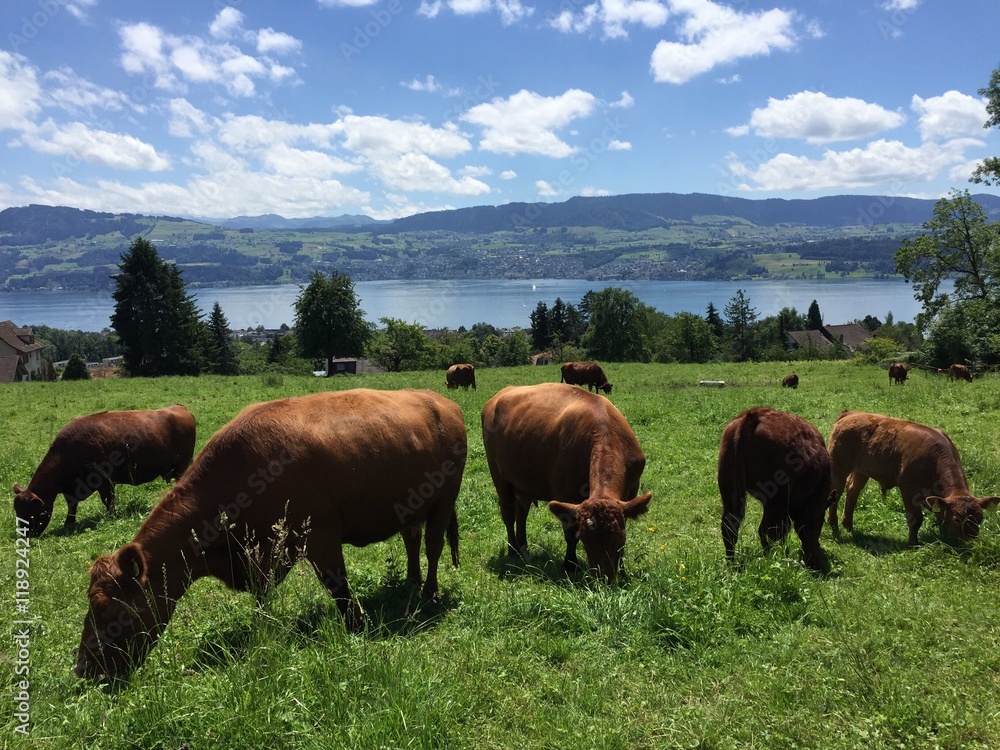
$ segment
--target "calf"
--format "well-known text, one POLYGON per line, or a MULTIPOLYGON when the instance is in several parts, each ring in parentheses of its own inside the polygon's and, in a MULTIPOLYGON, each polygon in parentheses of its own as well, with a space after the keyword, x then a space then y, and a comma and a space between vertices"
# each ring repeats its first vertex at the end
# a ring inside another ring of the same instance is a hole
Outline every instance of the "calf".
POLYGON ((846 495, 842 523, 845 530, 852 531, 855 503, 870 477, 880 484, 883 500, 890 488, 900 487, 909 532, 908 545, 916 546, 924 508, 934 512, 940 525, 961 541, 970 540, 978 534, 984 511, 1000 502, 998 497, 977 498, 971 495, 955 446, 944 432, 921 424, 876 414, 844 411, 835 424, 829 441, 835 492, 827 521, 835 531, 837 526, 837 503, 846 486, 846 495))
POLYGON ((890 386, 893 383, 901 385, 906 381, 908 372, 907 367, 904 363, 895 363, 890 365, 888 373, 890 386))
POLYGON ((739 529, 745 515, 747 492, 763 503, 763 516, 759 529, 759 537, 765 551, 776 541, 783 540, 792 526, 801 540, 805 564, 812 569, 822 568, 823 552, 819 542, 824 513, 831 498, 831 478, 830 459, 821 435, 812 424, 795 415, 765 407, 755 407, 740 414, 725 427, 721 442, 718 466, 718 483, 723 505, 721 530, 727 558, 733 561, 739 529))
POLYGON ((460 387, 476 389, 475 367, 470 364, 454 364, 446 371, 446 385, 448 389, 452 389, 460 387))
POLYGON ((949 367, 947 376, 949 381, 962 380, 972 383, 973 377, 967 366, 960 364, 953 364, 949 367))
POLYGON ((568 570, 577 567, 576 547, 582 541, 592 573, 613 583, 621 567, 626 536, 625 521, 647 512, 651 492, 637 497, 640 479, 646 461, 634 434, 622 414, 608 400, 565 384, 548 383, 531 386, 508 386, 487 402, 482 411, 483 439, 489 470, 498 495, 501 515, 507 529, 508 555, 527 554, 525 523, 530 505, 543 500, 562 523, 567 547, 564 564, 568 570))
POLYGON ((797 374, 793 373, 789 375, 787 375, 783 378, 781 383, 782 387, 787 387, 793 389, 797 389, 799 381, 797 374))
POLYGON ((594 362, 568 362, 561 366, 561 382, 573 385, 587 386, 589 391, 601 390, 606 394, 610 394, 613 386, 608 380, 601 366, 594 362))
POLYGON ((15 484, 13 488, 15 514, 26 522, 30 536, 40 535, 51 519, 56 494, 64 494, 68 507, 65 527, 75 524, 78 503, 97 491, 108 511, 113 509, 115 498, 115 484, 141 485, 157 478, 177 479, 191 463, 195 444, 196 428, 194 416, 183 406, 176 405, 162 409, 147 411, 110 411, 74 418, 59 432, 25 488, 15 484))
POLYGON ((154 508, 131 542, 94 562, 87 594, 89 603, 75 670, 80 677, 121 676, 141 663, 170 619, 177 602, 195 579, 211 575, 234 589, 261 592, 281 582, 298 559, 305 558, 335 600, 349 627, 356 629, 363 625, 363 612, 349 591, 342 545, 362 546, 403 534, 409 579, 420 581, 419 552, 422 526, 426 526, 427 577, 422 592, 429 597, 437 597, 437 565, 447 533, 454 565, 458 563, 458 535, 455 506, 467 454, 466 432, 460 407, 442 395, 427 391, 378 391, 359 389, 279 400, 250 406, 210 439, 189 470, 154 508))

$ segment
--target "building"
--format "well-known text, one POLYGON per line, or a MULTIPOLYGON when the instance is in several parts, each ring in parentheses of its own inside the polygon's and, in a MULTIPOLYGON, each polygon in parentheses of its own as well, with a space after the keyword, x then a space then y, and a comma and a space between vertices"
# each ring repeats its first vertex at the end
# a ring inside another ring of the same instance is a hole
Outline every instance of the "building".
POLYGON ((44 361, 41 354, 42 344, 35 341, 34 333, 31 328, 22 328, 9 321, 0 321, 0 382, 17 382, 45 378, 44 361))
POLYGON ((823 353, 835 345, 843 346, 849 353, 854 353, 861 344, 871 338, 872 334, 859 324, 854 323, 845 325, 827 326, 822 326, 818 329, 803 331, 786 331, 786 345, 791 349, 805 349, 812 347, 823 353))

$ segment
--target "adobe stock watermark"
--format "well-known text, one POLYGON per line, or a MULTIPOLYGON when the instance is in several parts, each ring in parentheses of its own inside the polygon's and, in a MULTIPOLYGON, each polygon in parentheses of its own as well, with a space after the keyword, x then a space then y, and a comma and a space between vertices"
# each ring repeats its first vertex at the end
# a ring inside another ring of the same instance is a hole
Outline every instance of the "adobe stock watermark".
MULTIPOLYGON (((425 481, 414 487, 409 488, 409 492, 404 501, 395 503, 393 507, 398 519, 401 524, 406 523, 409 518, 418 514, 427 502, 431 501, 439 490, 443 487, 449 478, 455 476, 459 469, 458 463, 451 460, 444 460, 437 470, 424 472, 425 481)), ((457 442, 451 449, 454 456, 464 456, 467 449, 465 442, 457 442)))
POLYGON ((378 8, 370 12, 371 18, 363 24, 354 27, 351 42, 341 42, 339 48, 344 60, 349 64, 376 40, 382 33, 403 10, 402 0, 390 0, 384 8, 378 8))
POLYGON ((14 732, 26 737, 30 733, 31 719, 31 669, 30 662, 32 622, 30 618, 30 543, 28 522, 16 517, 14 597, 15 618, 12 623, 14 630, 12 638, 14 645, 13 651, 14 673, 12 701, 13 705, 14 732))

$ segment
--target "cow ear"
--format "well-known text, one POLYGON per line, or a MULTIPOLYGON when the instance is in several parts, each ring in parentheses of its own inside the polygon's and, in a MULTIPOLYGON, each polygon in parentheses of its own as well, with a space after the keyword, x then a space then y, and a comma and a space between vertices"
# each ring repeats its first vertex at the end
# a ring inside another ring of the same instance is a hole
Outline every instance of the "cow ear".
POLYGON ((13 484, 13 490, 14 494, 18 494, 23 493, 24 489, 21 485, 17 484, 13 484))
POLYGON ((144 554, 139 546, 134 543, 129 543, 120 549, 115 556, 118 565, 125 577, 133 579, 141 583, 145 580, 147 566, 144 554))
POLYGON ((648 506, 652 498, 652 493, 650 492, 645 494, 623 503, 622 502, 624 515, 628 519, 634 519, 648 511, 648 506))
POLYGON ((572 531, 576 529, 579 521, 579 506, 558 501, 552 501, 548 503, 549 510, 559 519, 566 530, 572 531))
POLYGON ((936 496, 927 496, 921 501, 921 505, 927 509, 936 513, 942 512, 943 507, 946 503, 943 498, 936 496))
POLYGON ((991 496, 989 497, 985 497, 980 499, 979 503, 983 510, 993 509, 1000 501, 1000 497, 991 496))

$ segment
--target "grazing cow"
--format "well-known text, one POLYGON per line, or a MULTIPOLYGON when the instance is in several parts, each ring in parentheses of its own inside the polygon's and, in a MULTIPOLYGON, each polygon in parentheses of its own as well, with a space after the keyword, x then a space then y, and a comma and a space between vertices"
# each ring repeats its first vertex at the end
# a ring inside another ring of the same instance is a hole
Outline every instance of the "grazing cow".
POLYGON ((718 484, 723 504, 722 533, 727 558, 733 560, 739 529, 745 514, 747 492, 763 503, 763 516, 759 529, 759 536, 765 551, 776 541, 784 540, 792 525, 801 540, 805 565, 815 570, 822 566, 823 554, 819 541, 825 511, 831 496, 831 477, 830 460, 822 437, 813 425, 798 416, 766 407, 755 407, 740 414, 727 425, 723 432, 718 463, 718 484))
POLYGON ((949 367, 947 376, 949 381, 958 380, 964 380, 971 383, 973 381, 973 377, 967 366, 960 364, 953 364, 949 367))
POLYGON ((832 529, 837 528, 837 503, 846 486, 846 494, 842 524, 847 531, 853 531, 853 516, 857 499, 870 477, 879 483, 884 498, 891 487, 900 487, 909 532, 908 545, 916 546, 924 509, 934 511, 940 525, 961 541, 972 539, 978 534, 984 511, 1000 502, 998 497, 977 498, 971 495, 955 446, 943 431, 912 422, 876 414, 844 411, 835 424, 829 441, 835 494, 827 518, 832 529))
POLYGON ((27 523, 29 535, 38 536, 47 526, 52 514, 56 495, 63 494, 69 507, 64 526, 70 527, 75 524, 78 503, 97 491, 109 512, 114 508, 115 484, 141 485, 160 477, 170 480, 180 477, 191 462, 195 446, 196 426, 194 417, 184 406, 176 405, 158 410, 109 411, 75 418, 59 431, 26 488, 14 484, 14 513, 27 523))
POLYGON ((250 406, 211 438, 185 475, 156 506, 130 543, 94 561, 88 592, 89 603, 75 669, 77 676, 94 678, 124 676, 141 663, 168 622, 178 601, 193 581, 204 576, 216 577, 231 588, 262 593, 281 582, 299 558, 307 559, 353 630, 362 627, 364 614, 349 590, 342 545, 364 546, 401 533, 406 547, 408 577, 419 582, 421 527, 426 524, 427 577, 422 594, 437 598, 437 563, 447 534, 454 564, 458 565, 458 531, 455 507, 466 459, 467 441, 462 412, 456 403, 433 391, 379 391, 358 389, 271 401, 250 406))
POLYGON ((475 369, 472 364, 454 364, 446 371, 446 384, 448 389, 460 387, 476 389, 475 369))
POLYGON ((889 381, 890 385, 894 382, 899 385, 901 385, 906 381, 908 372, 907 366, 903 363, 895 363, 889 366, 889 381))
POLYGON ((787 375, 783 378, 781 383, 782 387, 787 387, 793 389, 797 389, 799 381, 797 374, 793 373, 789 375, 787 375))
POLYGON ((623 415, 607 400, 568 385, 547 382, 535 386, 508 386, 487 402, 482 411, 482 431, 488 467, 498 495, 501 514, 507 529, 508 555, 527 554, 525 522, 531 504, 548 500, 548 508, 562 521, 567 548, 564 564, 567 570, 577 567, 576 547, 582 541, 592 573, 613 583, 621 567, 626 536, 625 521, 647 512, 652 493, 636 497, 646 460, 635 436, 623 415))
POLYGON ((594 362, 568 362, 561 365, 561 376, 560 383, 564 382, 571 385, 587 386, 589 391, 603 390, 605 394, 610 394, 613 386, 608 380, 601 366, 594 362))

